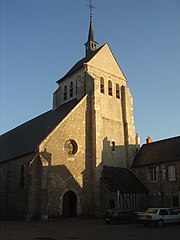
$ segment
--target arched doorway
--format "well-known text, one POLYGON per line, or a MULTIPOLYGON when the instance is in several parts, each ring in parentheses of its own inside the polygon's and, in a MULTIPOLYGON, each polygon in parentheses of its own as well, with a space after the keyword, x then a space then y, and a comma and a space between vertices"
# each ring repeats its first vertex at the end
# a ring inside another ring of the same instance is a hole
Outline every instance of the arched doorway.
POLYGON ((77 198, 76 194, 73 191, 69 191, 65 193, 63 197, 63 216, 66 217, 77 217, 77 198))

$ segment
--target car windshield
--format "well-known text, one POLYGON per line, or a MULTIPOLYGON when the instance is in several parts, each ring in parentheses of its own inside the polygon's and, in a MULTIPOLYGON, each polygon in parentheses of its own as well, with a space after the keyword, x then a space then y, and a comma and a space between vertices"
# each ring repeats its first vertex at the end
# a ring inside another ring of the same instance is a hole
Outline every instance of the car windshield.
POLYGON ((149 208, 146 212, 146 213, 150 213, 154 214, 157 213, 158 209, 154 208, 149 208))

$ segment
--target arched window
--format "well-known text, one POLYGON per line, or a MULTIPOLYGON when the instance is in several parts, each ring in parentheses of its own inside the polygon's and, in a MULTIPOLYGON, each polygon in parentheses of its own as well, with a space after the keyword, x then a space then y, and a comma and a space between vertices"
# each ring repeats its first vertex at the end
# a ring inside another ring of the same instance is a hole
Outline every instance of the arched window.
POLYGON ((120 99, 120 89, 119 84, 116 84, 116 98, 120 99))
POLYGON ((22 163, 20 170, 20 187, 23 188, 24 188, 24 166, 22 163))
POLYGON ((76 78, 76 96, 77 94, 77 82, 78 82, 76 78))
POLYGON ((112 95, 112 83, 109 79, 108 84, 108 93, 111 97, 112 95))
POLYGON ((104 93, 104 78, 102 76, 100 79, 100 89, 101 93, 104 93))
POLYGON ((73 82, 71 80, 70 85, 70 97, 73 97, 73 82))
POLYGON ((67 85, 65 85, 64 88, 64 100, 67 100, 67 85))

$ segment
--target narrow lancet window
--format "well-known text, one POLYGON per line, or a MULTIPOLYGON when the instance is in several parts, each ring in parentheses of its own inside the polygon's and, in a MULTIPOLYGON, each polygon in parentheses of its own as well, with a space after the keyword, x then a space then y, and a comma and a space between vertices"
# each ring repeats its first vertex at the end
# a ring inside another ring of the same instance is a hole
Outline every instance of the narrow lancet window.
POLYGON ((73 97, 73 82, 70 82, 70 97, 73 97))
POLYGON ((119 84, 116 84, 116 98, 120 99, 120 89, 119 84))
POLYGON ((76 78, 76 96, 77 94, 77 82, 78 82, 76 78))
POLYGON ((101 93, 104 93, 104 78, 102 76, 100 79, 100 87, 101 93))
POLYGON ((64 100, 67 100, 67 85, 65 85, 64 88, 64 100))
POLYGON ((112 95, 112 83, 109 79, 108 84, 108 93, 111 97, 112 95))

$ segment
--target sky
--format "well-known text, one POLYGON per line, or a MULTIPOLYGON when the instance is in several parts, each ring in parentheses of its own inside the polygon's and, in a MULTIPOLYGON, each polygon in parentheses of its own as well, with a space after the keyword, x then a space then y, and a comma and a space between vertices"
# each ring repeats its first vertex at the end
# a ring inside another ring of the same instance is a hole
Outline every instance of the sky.
MULTIPOLYGON (((87 40, 89 27, 89 0, 0 0, 0 135, 27 121, 51 109, 53 92, 57 89, 56 81, 65 75, 72 66, 86 54, 84 44, 87 40)), ((145 139, 149 136, 155 141, 180 135, 180 0, 93 0, 93 24, 95 40, 98 42, 98 46, 108 43, 128 82, 127 84, 132 94, 134 103, 134 112, 136 131, 140 136, 141 144, 145 143, 145 139)))

